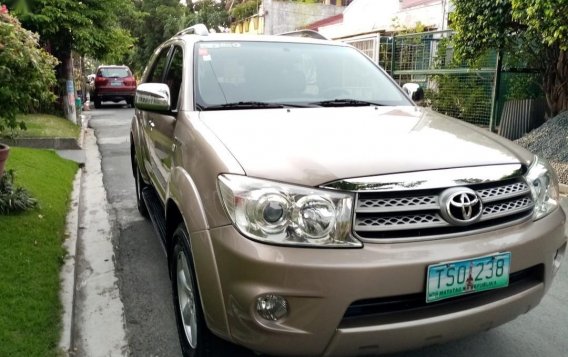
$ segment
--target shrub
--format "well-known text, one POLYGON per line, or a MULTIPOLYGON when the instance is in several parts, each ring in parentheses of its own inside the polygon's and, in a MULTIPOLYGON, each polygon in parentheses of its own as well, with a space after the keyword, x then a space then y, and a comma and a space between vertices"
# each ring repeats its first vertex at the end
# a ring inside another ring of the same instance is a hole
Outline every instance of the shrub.
POLYGON ((231 11, 231 16, 235 19, 239 21, 247 18, 252 16, 257 13, 260 5, 260 0, 248 0, 242 3, 235 5, 231 11))
POLYGON ((54 68, 57 63, 55 58, 39 47, 38 36, 22 27, 18 20, 6 13, 0 13, 0 134, 8 135, 14 137, 19 129, 25 130, 25 123, 16 121, 16 114, 31 111, 54 101, 56 96, 50 90, 56 82, 54 68))
POLYGON ((4 215, 12 213, 17 213, 29 210, 38 206, 37 200, 30 195, 24 188, 14 186, 14 179, 15 175, 13 170, 7 170, 0 178, 0 215, 4 215))

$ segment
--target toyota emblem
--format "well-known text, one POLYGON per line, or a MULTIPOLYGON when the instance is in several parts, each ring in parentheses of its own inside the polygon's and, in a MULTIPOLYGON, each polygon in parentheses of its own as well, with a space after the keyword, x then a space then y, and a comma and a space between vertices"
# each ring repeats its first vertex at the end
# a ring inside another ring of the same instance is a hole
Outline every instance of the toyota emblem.
POLYGON ((441 212, 443 217, 450 223, 454 225, 463 226, 472 224, 478 221, 481 217, 483 209, 481 200, 473 190, 468 188, 461 187, 445 190, 440 197, 441 205, 441 212))

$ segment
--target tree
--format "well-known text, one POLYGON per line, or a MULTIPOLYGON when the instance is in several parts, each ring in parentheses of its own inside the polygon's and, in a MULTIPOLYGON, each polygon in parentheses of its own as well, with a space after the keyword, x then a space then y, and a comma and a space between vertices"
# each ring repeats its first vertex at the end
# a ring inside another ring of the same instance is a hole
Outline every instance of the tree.
POLYGON ((541 86, 546 96, 547 101, 552 117, 568 109, 568 0, 453 0, 455 8, 451 18, 452 26, 456 31, 454 38, 457 55, 461 58, 474 62, 490 50, 498 50, 512 57, 512 62, 521 63, 529 67, 538 69, 542 76, 541 86))
MULTIPOLYGON (((8 6, 20 20, 24 27, 39 34, 41 43, 60 61, 60 65, 56 68, 59 82, 59 94, 62 96, 66 87, 66 82, 72 79, 71 55, 72 51, 98 59, 116 59, 122 57, 130 51, 133 45, 133 39, 125 29, 120 26, 118 14, 128 13, 134 9, 132 0, 36 0, 32 1, 22 0, 5 0, 8 6)), ((74 102, 64 106, 67 113, 74 108, 74 102)))
POLYGON ((135 1, 135 5, 138 12, 141 15, 137 22, 130 23, 128 27, 133 35, 136 39, 136 48, 132 60, 135 71, 139 73, 143 70, 154 51, 160 44, 181 30, 188 27, 199 23, 203 23, 210 29, 219 30, 219 27, 228 27, 228 14, 225 8, 224 1, 204 0, 195 3, 188 1, 186 6, 181 4, 179 0, 144 0, 142 1, 135 1))
POLYGON ((16 121, 16 114, 25 111, 30 111, 36 109, 42 105, 52 103, 55 98, 51 91, 51 87, 55 84, 55 77, 53 69, 57 62, 55 58, 39 47, 38 36, 22 28, 19 21, 7 14, 0 13, 0 62, 0 132, 8 130, 10 136, 14 136, 18 128, 25 129, 24 123, 16 121))
POLYGON ((194 15, 192 22, 194 24, 201 23, 206 25, 208 29, 213 29, 217 31, 221 28, 227 28, 229 25, 229 15, 225 8, 224 1, 205 0, 192 4, 188 4, 194 15))
POLYGON ((129 24, 130 31, 136 40, 135 52, 132 57, 132 65, 135 72, 139 73, 143 70, 154 51, 160 44, 180 30, 184 28, 185 23, 187 22, 188 8, 181 4, 179 0, 140 0, 134 2, 136 9, 140 15, 137 21, 129 24))

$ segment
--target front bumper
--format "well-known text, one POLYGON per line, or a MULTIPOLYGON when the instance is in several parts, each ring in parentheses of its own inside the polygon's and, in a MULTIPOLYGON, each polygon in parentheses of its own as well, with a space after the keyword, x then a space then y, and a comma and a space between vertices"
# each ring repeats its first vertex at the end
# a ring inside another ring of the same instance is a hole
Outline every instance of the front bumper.
POLYGON ((196 268, 207 322, 212 331, 252 350, 276 355, 317 356, 352 356, 394 352, 446 341, 491 328, 511 320, 535 307, 550 286, 553 276, 553 258, 558 250, 566 244, 564 211, 558 209, 544 219, 490 232, 462 237, 422 242, 387 244, 367 244, 361 249, 327 249, 282 247, 263 244, 246 239, 230 225, 199 233, 192 237, 196 268), (540 279, 516 288, 495 290, 490 294, 480 295, 461 304, 442 304, 418 313, 411 311, 399 311, 393 314, 361 316, 355 319, 346 319, 344 315, 351 304, 361 300, 425 294, 426 266, 445 261, 467 259, 505 251, 511 252, 511 274, 531 268, 541 270, 540 279), (256 297, 269 293, 285 296, 289 304, 289 315, 277 322, 263 320, 255 311, 256 297), (197 257, 204 248, 211 250, 201 258, 197 257))

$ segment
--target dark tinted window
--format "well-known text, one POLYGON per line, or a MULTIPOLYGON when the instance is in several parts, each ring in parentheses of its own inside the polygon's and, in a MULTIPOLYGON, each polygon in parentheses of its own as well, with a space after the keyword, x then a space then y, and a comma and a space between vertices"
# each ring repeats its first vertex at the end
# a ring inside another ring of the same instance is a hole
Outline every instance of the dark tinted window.
POLYGON ((172 107, 173 108, 177 107, 180 89, 181 88, 183 69, 183 50, 179 47, 175 47, 171 58, 170 65, 169 69, 166 75, 165 83, 169 86, 171 99, 172 107))
POLYGON ((170 48, 163 48, 157 59, 154 63, 152 70, 148 78, 147 82, 154 83, 161 83, 162 81, 167 62, 167 56, 170 48))

